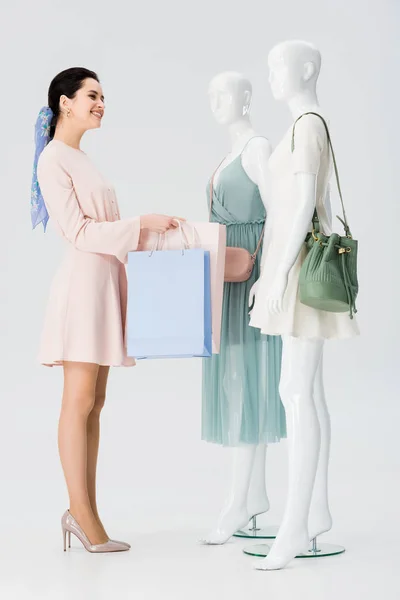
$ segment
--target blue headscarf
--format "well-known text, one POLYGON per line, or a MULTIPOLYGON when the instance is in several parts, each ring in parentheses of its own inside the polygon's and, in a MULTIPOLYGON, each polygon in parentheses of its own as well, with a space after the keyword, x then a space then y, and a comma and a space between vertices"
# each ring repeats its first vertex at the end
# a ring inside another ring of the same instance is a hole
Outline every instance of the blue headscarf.
POLYGON ((31 214, 32 228, 34 229, 39 223, 43 222, 44 232, 46 231, 46 227, 49 217, 40 188, 37 177, 37 167, 39 158, 41 153, 50 140, 50 127, 53 116, 53 112, 47 105, 40 110, 35 126, 35 152, 33 168, 33 174, 31 190, 31 214))

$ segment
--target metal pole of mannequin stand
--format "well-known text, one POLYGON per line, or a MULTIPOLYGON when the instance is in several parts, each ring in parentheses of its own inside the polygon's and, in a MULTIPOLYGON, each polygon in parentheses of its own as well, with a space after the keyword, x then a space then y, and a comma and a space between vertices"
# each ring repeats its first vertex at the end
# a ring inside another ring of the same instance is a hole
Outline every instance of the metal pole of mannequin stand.
POLYGON ((310 551, 311 552, 314 554, 321 552, 321 551, 322 550, 318 549, 317 542, 317 537, 314 537, 312 541, 312 547, 310 551))
POLYGON ((257 515, 256 515, 252 517, 252 529, 251 527, 250 531, 255 534, 258 531, 260 531, 260 528, 257 528, 257 515))
POLYGON ((251 524, 249 528, 237 531, 234 535, 234 537, 243 538, 266 539, 274 539, 276 536, 279 528, 277 526, 259 527, 257 525, 257 516, 259 515, 254 515, 250 521, 251 524))

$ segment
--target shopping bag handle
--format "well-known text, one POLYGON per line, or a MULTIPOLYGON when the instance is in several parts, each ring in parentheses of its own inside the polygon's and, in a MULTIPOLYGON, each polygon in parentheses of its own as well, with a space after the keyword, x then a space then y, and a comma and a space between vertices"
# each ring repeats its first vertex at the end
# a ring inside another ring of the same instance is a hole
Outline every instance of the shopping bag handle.
MULTIPOLYGON (((185 234, 183 230, 181 221, 178 219, 174 219, 178 224, 180 234, 181 242, 181 250, 182 256, 185 251, 190 249, 190 245, 185 234)), ((164 243, 166 233, 163 234, 159 233, 156 241, 152 249, 149 254, 150 258, 154 252, 154 251, 158 251, 162 249, 163 242, 161 245, 161 239, 164 243)), ((192 227, 193 239, 193 246, 195 241, 195 229, 196 228, 192 227)))
POLYGON ((195 227, 189 223, 180 221, 179 219, 174 219, 178 224, 179 230, 180 228, 181 235, 184 239, 186 244, 186 249, 188 249, 196 247, 196 233, 198 238, 198 236, 197 231, 195 227), (187 234, 186 234, 184 225, 191 229, 191 241, 188 240, 187 234))

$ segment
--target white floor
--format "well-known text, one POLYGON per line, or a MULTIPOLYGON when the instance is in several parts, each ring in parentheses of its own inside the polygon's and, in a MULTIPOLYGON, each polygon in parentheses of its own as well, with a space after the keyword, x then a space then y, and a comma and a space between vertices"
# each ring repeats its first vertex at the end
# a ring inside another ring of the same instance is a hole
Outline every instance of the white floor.
MULTIPOLYGON (((7 416, 0 420, 0 600, 290 600, 400 600, 400 501, 398 435, 400 404, 393 410, 387 403, 398 396, 395 388, 382 390, 368 381, 352 403, 336 392, 331 379, 333 438, 330 469, 330 502, 335 527, 320 540, 346 546, 347 552, 341 556, 318 559, 294 560, 284 571, 260 572, 252 569, 254 558, 243 555, 242 550, 251 541, 235 539, 221 548, 197 545, 197 540, 215 521, 229 487, 232 451, 200 442, 197 414, 187 400, 185 388, 167 407, 160 388, 157 418, 153 418, 155 402, 141 402, 141 396, 123 397, 124 376, 111 380, 110 403, 103 419, 98 483, 100 514, 111 538, 129 541, 133 545, 130 552, 106 555, 90 555, 75 540, 72 551, 63 553, 60 518, 66 507, 66 490, 58 459, 56 429, 58 403, 49 401, 58 397, 58 386, 33 400, 28 391, 9 400, 7 416), (148 441, 150 422, 152 442, 148 441)), ((279 524, 286 499, 286 441, 267 449, 267 484, 272 510, 260 519, 260 524, 279 524)), ((164 388, 171 389, 177 372, 157 379, 164 388)))
POLYGON ((369 535, 325 535, 325 542, 346 544, 347 552, 337 557, 293 561, 285 570, 273 572, 261 572, 251 569, 255 559, 242 554, 243 547, 253 544, 251 540, 234 539, 223 547, 205 547, 195 543, 201 531, 175 529, 153 530, 149 527, 147 532, 122 531, 120 525, 112 536, 128 540, 133 544, 130 552, 105 555, 90 555, 73 539, 73 549, 63 553, 61 531, 55 526, 39 534, 43 520, 39 516, 29 529, 3 532, 1 540, 0 581, 0 598, 6 600, 79 600, 133 598, 140 600, 170 600, 225 599, 234 600, 270 598, 274 600, 297 598, 311 600, 370 600, 375 599, 396 600, 400 599, 400 576, 398 544, 383 535, 371 543, 369 535))

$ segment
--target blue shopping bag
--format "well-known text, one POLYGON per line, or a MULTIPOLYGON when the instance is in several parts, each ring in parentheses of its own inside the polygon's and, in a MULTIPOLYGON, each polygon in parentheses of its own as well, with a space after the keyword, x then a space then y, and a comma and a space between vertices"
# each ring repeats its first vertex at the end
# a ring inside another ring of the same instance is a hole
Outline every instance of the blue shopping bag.
POLYGON ((212 352, 210 266, 210 253, 200 248, 180 250, 129 252, 128 259, 127 350, 129 355, 138 359, 157 358, 210 357, 212 352))

